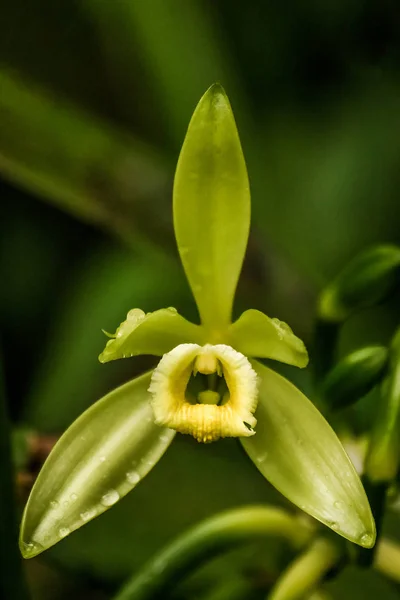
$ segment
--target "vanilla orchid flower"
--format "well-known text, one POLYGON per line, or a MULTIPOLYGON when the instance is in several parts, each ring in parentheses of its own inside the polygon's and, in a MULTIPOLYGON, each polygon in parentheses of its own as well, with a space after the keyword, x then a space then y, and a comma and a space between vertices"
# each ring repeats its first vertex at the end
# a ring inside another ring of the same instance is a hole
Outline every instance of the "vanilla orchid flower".
POLYGON ((307 366, 308 356, 303 343, 285 323, 252 309, 245 311, 235 322, 231 321, 234 296, 247 244, 250 224, 250 192, 246 167, 232 111, 227 97, 220 85, 213 85, 200 100, 190 123, 177 166, 173 194, 174 229, 181 260, 198 308, 201 325, 190 323, 172 307, 145 314, 141 309, 132 309, 108 342, 100 357, 101 362, 147 354, 162 357, 155 369, 121 386, 97 402, 78 418, 62 436, 49 456, 32 490, 23 518, 20 544, 23 555, 28 558, 36 555, 111 507, 136 486, 160 459, 178 432, 191 435, 200 442, 213 442, 224 437, 237 437, 251 459, 267 480, 294 504, 349 540, 369 548, 375 542, 375 526, 367 498, 357 473, 333 430, 312 403, 290 382, 255 359, 272 359, 300 367, 307 366))

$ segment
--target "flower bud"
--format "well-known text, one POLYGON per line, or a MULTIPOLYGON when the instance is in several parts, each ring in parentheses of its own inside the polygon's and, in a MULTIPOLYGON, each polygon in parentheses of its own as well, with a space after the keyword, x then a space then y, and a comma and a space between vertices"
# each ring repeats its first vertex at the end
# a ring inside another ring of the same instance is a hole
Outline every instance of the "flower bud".
POLYGON ((386 246, 375 247, 364 252, 352 260, 331 284, 327 286, 320 296, 319 307, 319 317, 326 321, 342 322, 352 314, 364 308, 375 306, 386 299, 400 281, 400 247, 386 246))
POLYGON ((356 351, 348 355, 337 364, 329 373, 325 379, 322 388, 323 397, 328 405, 334 410, 342 409, 355 403, 373 389, 374 386, 381 381, 386 369, 388 357, 388 350, 382 346, 369 346, 356 351))

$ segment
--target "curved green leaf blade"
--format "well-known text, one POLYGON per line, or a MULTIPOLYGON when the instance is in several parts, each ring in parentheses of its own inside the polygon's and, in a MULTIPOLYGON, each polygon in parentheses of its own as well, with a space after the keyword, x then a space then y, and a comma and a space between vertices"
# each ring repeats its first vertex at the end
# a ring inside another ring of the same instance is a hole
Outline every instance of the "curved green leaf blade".
POLYGON ((103 363, 122 358, 126 358, 142 354, 148 354, 160 356, 168 352, 178 345, 185 343, 204 343, 202 327, 191 323, 177 313, 176 309, 171 307, 146 314, 139 309, 133 309, 128 312, 127 319, 121 323, 114 335, 106 334, 113 339, 108 341, 104 350, 99 356, 99 360, 103 363))
POLYGON ((247 244, 250 222, 250 192, 246 167, 234 118, 228 99, 222 87, 215 83, 202 97, 192 117, 180 155, 175 176, 173 204, 175 233, 181 259, 198 307, 202 323, 210 330, 218 332, 230 323, 234 295, 247 244))
POLYGON ((49 456, 36 481, 24 512, 20 536, 21 552, 25 558, 30 558, 50 547, 72 532, 108 509, 129 492, 156 464, 172 441, 175 432, 155 425, 147 391, 151 376, 150 372, 125 384, 105 396, 80 416, 62 436, 49 456))
POLYGON ((227 343, 246 356, 262 358, 268 358, 276 360, 299 367, 305 367, 308 363, 308 354, 305 346, 301 339, 294 335, 290 327, 285 323, 275 318, 270 318, 266 315, 258 310, 251 309, 244 312, 229 328, 227 333, 228 339, 227 343))
POLYGON ((375 525, 366 495, 356 471, 333 430, 316 408, 297 388, 280 375, 253 360, 252 364, 260 378, 260 402, 255 415, 257 419, 256 433, 252 438, 241 438, 242 445, 262 474, 287 498, 302 509, 347 539, 365 547, 372 547, 375 541, 375 525))

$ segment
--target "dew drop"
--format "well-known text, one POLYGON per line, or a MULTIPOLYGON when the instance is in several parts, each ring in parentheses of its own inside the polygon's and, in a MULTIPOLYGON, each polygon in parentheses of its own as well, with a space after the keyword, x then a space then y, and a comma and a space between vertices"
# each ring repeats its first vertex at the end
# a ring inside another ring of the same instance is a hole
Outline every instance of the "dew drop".
POLYGON ((159 439, 160 439, 161 442, 167 442, 171 439, 170 438, 169 436, 164 434, 165 435, 161 435, 159 439))
POLYGON ((35 544, 30 542, 30 543, 23 542, 23 547, 26 555, 29 555, 33 553, 36 547, 35 544))
POLYGON ((344 507, 343 502, 339 501, 335 501, 334 503, 334 507, 340 510, 342 510, 344 507))
POLYGON ((126 477, 129 483, 135 485, 139 482, 141 478, 138 472, 136 471, 131 471, 126 473, 126 477))
POLYGON ((99 459, 99 461, 103 463, 104 462, 106 461, 106 456, 100 456, 99 459))
POLYGON ((51 501, 50 504, 51 508, 55 509, 59 507, 59 503, 56 501, 51 501))
POLYGON ((110 491, 103 495, 101 499, 101 503, 105 506, 111 506, 115 504, 119 499, 119 493, 115 490, 110 490, 110 491))
POLYGON ((168 307, 167 309, 171 314, 175 314, 177 313, 177 309, 174 307, 168 307))
POLYGON ((71 494, 70 498, 72 502, 76 502, 77 498, 78 500, 78 495, 76 493, 72 493, 74 494, 71 494))
POLYGON ((143 311, 140 309, 132 309, 128 312, 127 317, 130 321, 131 319, 136 320, 143 318, 145 315, 144 311, 143 311))
POLYGON ((268 455, 269 454, 265 453, 261 455, 257 457, 256 456, 256 461, 258 464, 262 464, 267 459, 268 455))
POLYGON ((367 547, 367 548, 371 547, 372 541, 373 541, 373 537, 371 534, 365 533, 367 534, 363 534, 360 539, 360 543, 363 547, 367 547))
POLYGON ((66 502, 63 502, 63 505, 66 509, 69 505, 69 502, 68 501, 64 501, 66 502))
POLYGON ((64 528, 60 528, 58 532, 61 539, 65 537, 70 533, 70 529, 69 528, 63 527, 64 528))
POLYGON ((90 520, 96 516, 96 510, 94 509, 90 509, 81 513, 80 514, 81 519, 85 522, 89 521, 90 520))

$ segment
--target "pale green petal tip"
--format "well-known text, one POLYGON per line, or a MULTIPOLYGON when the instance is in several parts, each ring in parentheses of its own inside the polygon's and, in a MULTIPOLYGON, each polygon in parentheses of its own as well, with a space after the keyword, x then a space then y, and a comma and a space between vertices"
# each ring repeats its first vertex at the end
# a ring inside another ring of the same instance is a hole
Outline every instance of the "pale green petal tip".
POLYGON ((261 358, 268 358, 303 368, 307 366, 309 359, 307 351, 303 341, 294 334, 290 326, 276 318, 271 318, 260 311, 253 309, 248 309, 229 327, 228 334, 229 343, 239 351, 247 356, 261 358))
POLYGON ((203 96, 203 98, 205 98, 209 96, 217 97, 218 96, 223 96, 226 101, 229 102, 228 97, 223 86, 218 82, 214 82, 208 89, 203 96))
MULTIPOLYGON (((117 354, 122 342, 127 338, 146 317, 145 312, 140 309, 133 309, 128 312, 126 320, 121 323, 114 334, 110 334, 103 330, 106 336, 110 338, 105 348, 98 358, 102 364, 121 357, 117 354)), ((126 357, 133 356, 131 354, 126 357)))
POLYGON ((293 360, 294 365, 300 368, 305 368, 309 362, 309 357, 308 352, 304 343, 301 339, 294 334, 290 326, 286 323, 276 318, 272 318, 271 321, 277 331, 279 339, 290 347, 294 355, 293 360))

